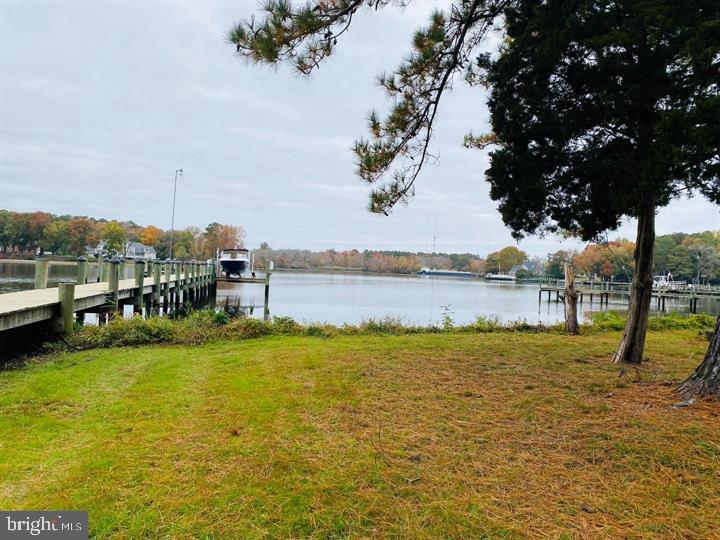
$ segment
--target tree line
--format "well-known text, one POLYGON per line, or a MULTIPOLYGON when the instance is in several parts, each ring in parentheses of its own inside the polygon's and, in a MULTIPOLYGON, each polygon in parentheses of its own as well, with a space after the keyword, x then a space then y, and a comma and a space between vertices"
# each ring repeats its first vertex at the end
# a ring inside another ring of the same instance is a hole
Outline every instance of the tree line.
MULTIPOLYGON (((164 259, 170 257, 170 245, 171 231, 163 230, 153 225, 141 226, 132 221, 121 221, 100 219, 84 216, 57 215, 40 211, 26 213, 0 210, 0 252, 6 256, 25 256, 32 254, 49 253, 77 257, 102 245, 102 251, 124 255, 128 242, 138 242, 155 248, 157 258, 164 259)), ((229 247, 244 246, 246 232, 239 226, 212 222, 203 229, 190 227, 173 231, 173 257, 180 259, 207 259, 215 256, 216 250, 229 247)))
MULTIPOLYGON (((406 274, 417 273, 422 267, 472 272, 481 275, 488 273, 508 273, 514 265, 528 265, 517 276, 545 276, 562 279, 564 262, 571 262, 578 274, 597 279, 620 281, 631 281, 633 272, 635 243, 624 238, 600 243, 590 243, 581 251, 558 250, 544 258, 530 256, 515 246, 508 246, 483 256, 470 253, 431 253, 390 250, 333 250, 315 251, 300 249, 272 249, 264 241, 254 253, 258 266, 271 259, 278 268, 340 270, 406 274)), ((0 253, 22 255, 41 252, 50 252, 57 255, 77 256, 84 253, 87 247, 96 247, 102 240, 108 251, 124 254, 126 242, 139 242, 155 249, 157 257, 163 259, 169 256, 170 232, 151 225, 141 226, 131 221, 119 221, 67 215, 59 216, 41 211, 25 213, 0 210, 0 253)), ((675 233, 656 237, 655 244, 654 274, 694 283, 720 283, 720 231, 706 231, 698 233, 675 233)), ((203 229, 190 227, 173 231, 174 258, 206 259, 215 256, 216 249, 245 245, 245 233, 241 226, 212 223, 203 229)))
MULTIPOLYGON (((657 236, 654 243, 655 256, 653 263, 653 271, 656 276, 670 277, 676 281, 705 284, 720 284, 720 231, 705 231, 697 233, 675 233, 657 236)), ((591 243, 580 252, 560 250, 548 255, 545 273, 550 277, 563 278, 563 266, 565 262, 571 262, 578 273, 594 278, 617 281, 631 281, 633 276, 635 243, 625 239, 621 239, 602 243, 591 243)))

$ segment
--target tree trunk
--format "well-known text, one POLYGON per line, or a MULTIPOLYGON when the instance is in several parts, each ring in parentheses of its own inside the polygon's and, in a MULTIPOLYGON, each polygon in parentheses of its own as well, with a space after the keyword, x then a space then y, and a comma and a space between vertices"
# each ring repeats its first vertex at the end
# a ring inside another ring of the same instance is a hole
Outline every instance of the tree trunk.
POLYGON ((653 257, 655 234, 655 203, 651 201, 640 209, 638 216, 637 235, 634 256, 635 265, 630 296, 627 319, 622 339, 613 357, 613 363, 640 364, 642 360, 652 293, 653 275, 653 257))
POLYGON ((720 397, 720 317, 719 315, 711 341, 703 361, 691 376, 678 387, 678 392, 687 398, 694 395, 703 396, 711 396, 720 397))
POLYGON ((577 315, 577 293, 574 287, 574 270, 571 263, 564 263, 565 285, 565 294, 564 298, 565 310, 565 331, 569 334, 579 334, 579 327, 577 315))

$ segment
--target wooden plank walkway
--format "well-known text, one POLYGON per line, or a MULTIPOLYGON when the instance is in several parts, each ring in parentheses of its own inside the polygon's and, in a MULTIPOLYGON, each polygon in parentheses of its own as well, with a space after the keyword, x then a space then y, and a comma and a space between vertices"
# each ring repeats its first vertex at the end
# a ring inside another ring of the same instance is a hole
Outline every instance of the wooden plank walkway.
POLYGON ((131 261, 134 277, 130 279, 119 279, 127 269, 127 264, 117 258, 104 261, 102 267, 97 264, 102 281, 95 283, 85 283, 87 276, 87 262, 84 257, 79 257, 76 264, 77 272, 76 283, 68 282, 60 283, 57 288, 47 288, 50 261, 46 259, 35 259, 35 289, 5 294, 0 294, 0 333, 36 323, 47 321, 52 323, 63 322, 60 331, 66 334, 72 334, 75 314, 93 312, 106 313, 118 311, 122 313, 124 305, 132 304, 134 313, 141 313, 144 307, 147 313, 156 313, 180 310, 181 305, 186 307, 198 307, 210 301, 215 302, 215 287, 218 280, 239 283, 265 284, 264 318, 269 318, 269 284, 273 266, 271 261, 266 263, 265 274, 262 278, 223 278, 216 275, 217 268, 213 262, 203 262, 155 261, 151 264, 144 261, 131 261))
MULTIPOLYGON (((0 332, 33 323, 52 319, 59 316, 59 288, 44 288, 4 294, 0 295, 0 332)), ((78 312, 107 305, 110 292, 107 281, 82 285, 76 285, 75 290, 73 311, 78 312)), ((135 279, 125 279, 118 282, 118 300, 130 299, 136 290, 135 279)), ((152 294, 154 285, 154 277, 144 277, 143 286, 143 295, 152 294)), ((170 291, 174 291, 177 282, 174 273, 170 278, 170 291)), ((169 281, 163 274, 160 281, 163 286, 169 281)), ((181 276, 181 289, 185 282, 185 278, 181 276)))

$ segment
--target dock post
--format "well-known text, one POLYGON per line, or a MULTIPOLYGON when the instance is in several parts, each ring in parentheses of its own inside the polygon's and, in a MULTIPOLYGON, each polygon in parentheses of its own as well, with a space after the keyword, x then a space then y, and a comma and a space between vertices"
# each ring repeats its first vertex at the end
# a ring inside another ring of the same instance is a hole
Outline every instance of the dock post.
POLYGON ((190 272, 189 263, 186 262, 183 264, 184 268, 184 277, 183 292, 183 296, 182 301, 183 305, 187 305, 189 302, 189 290, 190 272))
POLYGON ((195 306, 195 261, 191 261, 187 264, 190 275, 190 279, 188 282, 188 298, 193 306, 195 306))
POLYGON ((153 304, 153 313, 158 315, 160 310, 161 280, 161 263, 157 260, 153 262, 153 290, 152 294, 153 304))
POLYGON ((62 327, 62 333, 67 336, 73 334, 74 320, 74 301, 75 283, 71 282, 62 282, 58 284, 58 296, 60 304, 60 313, 63 320, 62 327))
POLYGON ((174 262, 170 259, 166 259, 166 263, 168 264, 167 285, 167 291, 168 295, 166 308, 169 314, 171 307, 174 303, 174 296, 175 292, 174 287, 174 281, 172 277, 175 273, 174 266, 174 262))
POLYGON ((142 314, 144 279, 144 261, 140 259, 136 259, 134 263, 134 273, 135 289, 133 299, 133 312, 136 314, 142 314))
POLYGON ((175 284, 173 296, 174 304, 174 310, 176 314, 180 307, 181 287, 181 280, 180 265, 178 261, 174 259, 173 264, 173 271, 175 275, 175 284))
POLYGON ((202 307, 203 296, 202 277, 202 266, 200 262, 195 262, 196 272, 196 303, 202 307))
POLYGON ((86 284, 87 280, 87 259, 82 255, 77 258, 77 274, 76 281, 77 285, 82 285, 86 284))
POLYGON ((190 261, 185 263, 186 275, 186 303, 188 302, 192 305, 194 298, 194 283, 193 285, 194 277, 194 264, 190 261))
POLYGON ((207 261, 204 265, 204 289, 205 291, 206 301, 208 300, 210 291, 210 267, 207 261))
POLYGON ((99 282, 107 282, 109 273, 110 264, 110 260, 106 255, 99 264, 99 282))
POLYGON ((198 265, 198 271, 199 279, 198 281, 199 299, 202 307, 205 308, 205 283, 204 268, 204 264, 199 262, 198 265))
POLYGON ((190 265, 190 295, 189 295, 191 302, 194 307, 197 303, 197 262, 193 260, 189 263, 190 265))
POLYGON ((265 270, 265 276, 264 299, 264 313, 263 318, 265 321, 269 320, 269 299, 270 281, 270 277, 272 273, 273 267, 273 263, 270 261, 266 261, 265 270))
POLYGON ((167 315, 169 311, 170 297, 170 289, 171 281, 170 283, 171 270, 172 266, 169 258, 166 258, 163 265, 163 269, 165 276, 165 282, 163 286, 163 306, 165 314, 167 315))
POLYGON ((200 269, 200 263, 196 261, 193 262, 194 280, 194 302, 197 307, 201 307, 201 289, 200 282, 201 284, 200 269))
POLYGON ((108 264, 109 268, 108 273, 108 290, 110 294, 110 298, 113 312, 117 312, 119 308, 119 280, 120 260, 116 255, 108 264))
POLYGON ((42 289, 47 288, 48 277, 49 273, 49 259, 42 257, 35 259, 35 282, 34 289, 42 289))

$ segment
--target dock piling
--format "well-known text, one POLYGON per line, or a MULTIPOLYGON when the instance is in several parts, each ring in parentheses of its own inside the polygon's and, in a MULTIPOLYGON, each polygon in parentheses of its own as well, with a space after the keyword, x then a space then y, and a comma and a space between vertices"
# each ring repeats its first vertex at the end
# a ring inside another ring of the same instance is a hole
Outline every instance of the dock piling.
POLYGON ((160 310, 161 284, 161 275, 162 263, 158 261, 153 261, 153 291, 152 295, 153 301, 153 314, 159 314, 160 310))
POLYGON ((184 275, 183 294, 182 303, 186 306, 189 302, 190 272, 189 263, 183 263, 184 271, 184 275))
POLYGON ((117 312, 119 308, 119 282, 120 260, 116 255, 108 264, 109 268, 108 273, 108 290, 110 294, 110 299, 112 306, 112 311, 117 312))
POLYGON ((74 303, 75 283, 71 282, 62 282, 58 284, 58 297, 60 304, 60 313, 63 320, 62 325, 62 333, 65 335, 71 335, 74 327, 74 303))
POLYGON ((134 263, 134 273, 135 289, 133 295, 133 312, 136 314, 142 314, 144 279, 144 260, 137 259, 134 263))
POLYGON ((36 259, 35 264, 35 282, 34 289, 42 289, 47 288, 48 277, 49 273, 49 259, 42 257, 36 259))
POLYGON ((172 266, 169 258, 164 260, 163 269, 165 277, 163 288, 163 307, 165 315, 169 312, 170 296, 170 291, 171 283, 170 279, 172 266))
POLYGON ((173 308, 176 314, 180 307, 181 285, 181 280, 180 265, 177 260, 173 260, 173 272, 175 276, 175 285, 173 293, 173 308))
POLYGON ((79 285, 83 285, 87 283, 87 259, 82 255, 77 258, 77 272, 76 283, 79 285))
POLYGON ((102 263, 100 267, 100 282, 109 282, 110 259, 106 256, 102 259, 102 263))
POLYGON ((270 281, 270 277, 272 273, 273 268, 273 264, 271 261, 267 261, 265 267, 265 276, 264 299, 264 310, 263 319, 267 321, 269 318, 269 299, 270 281))

